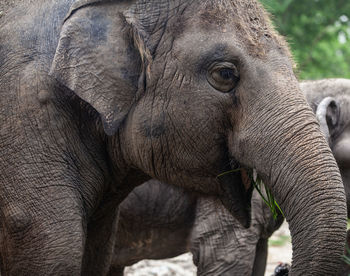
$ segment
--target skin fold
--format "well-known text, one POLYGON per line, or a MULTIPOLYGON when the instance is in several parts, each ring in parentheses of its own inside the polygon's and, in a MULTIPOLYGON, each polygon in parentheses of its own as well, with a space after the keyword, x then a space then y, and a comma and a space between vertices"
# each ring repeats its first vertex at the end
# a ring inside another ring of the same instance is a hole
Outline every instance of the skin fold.
POLYGON ((294 249, 291 275, 334 275, 340 263, 346 232, 346 210, 344 190, 336 162, 302 93, 293 72, 293 65, 286 43, 274 30, 263 8, 254 0, 190 1, 176 1, 39 0, 20 3, 0 18, 0 212, 1 275, 107 275, 113 254, 119 205, 132 189, 152 178, 216 198, 246 229, 252 222, 250 209, 252 188, 246 177, 254 168, 275 195, 290 225, 294 249), (217 175, 238 167, 243 168, 240 174, 217 175))
MULTIPOLYGON (((254 190, 252 202, 252 226, 248 229, 244 229, 237 220, 228 214, 213 198, 200 196, 189 193, 182 189, 172 187, 155 180, 151 180, 136 188, 123 202, 120 207, 119 225, 115 250, 110 275, 122 275, 123 267, 131 265, 143 259, 160 259, 173 257, 189 251, 194 255, 194 261, 198 269, 198 275, 211 275, 215 272, 221 275, 264 275, 267 257, 267 240, 283 221, 281 214, 276 221, 258 193, 254 190)), ((330 103, 326 107, 325 121, 329 143, 340 169, 347 197, 347 206, 350 206, 350 179, 347 177, 350 173, 350 80, 342 79, 325 79, 325 80, 301 82, 301 88, 313 110, 316 114, 320 104, 326 97, 332 97, 336 104, 330 103)), ((350 272, 350 266, 345 264, 343 269, 339 275, 347 276, 350 272)))

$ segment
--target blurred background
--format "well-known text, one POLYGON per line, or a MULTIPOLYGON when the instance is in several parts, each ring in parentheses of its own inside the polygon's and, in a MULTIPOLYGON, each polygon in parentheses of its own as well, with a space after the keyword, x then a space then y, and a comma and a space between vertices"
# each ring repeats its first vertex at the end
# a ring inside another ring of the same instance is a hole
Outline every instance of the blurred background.
POLYGON ((300 79, 314 79, 340 77, 346 78, 350 78, 350 0, 310 0, 306 1, 300 0, 260 0, 266 9, 271 13, 273 22, 277 30, 285 37, 289 44, 295 60, 298 65, 296 72, 300 79))

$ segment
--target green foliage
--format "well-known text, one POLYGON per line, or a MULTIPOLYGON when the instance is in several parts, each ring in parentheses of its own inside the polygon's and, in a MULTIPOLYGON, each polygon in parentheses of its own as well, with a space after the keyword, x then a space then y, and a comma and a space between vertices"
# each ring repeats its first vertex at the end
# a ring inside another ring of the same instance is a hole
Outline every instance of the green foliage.
POLYGON ((350 0, 310 0, 306 1, 298 0, 261 0, 262 3, 273 16, 273 22, 279 32, 286 37, 291 47, 293 55, 298 65, 298 71, 300 79, 315 79, 335 77, 339 77, 350 78, 350 0))
POLYGON ((291 242, 291 237, 288 235, 281 235, 281 236, 270 238, 268 241, 269 246, 272 246, 281 247, 291 242))
POLYGON ((253 186, 257 191, 265 203, 269 208, 272 214, 274 219, 276 220, 278 216, 278 212, 280 212, 284 217, 284 215, 280 207, 271 192, 269 188, 266 186, 258 175, 255 177, 250 173, 249 172, 249 177, 251 182, 253 186), (265 190, 266 198, 263 193, 263 189, 265 190))

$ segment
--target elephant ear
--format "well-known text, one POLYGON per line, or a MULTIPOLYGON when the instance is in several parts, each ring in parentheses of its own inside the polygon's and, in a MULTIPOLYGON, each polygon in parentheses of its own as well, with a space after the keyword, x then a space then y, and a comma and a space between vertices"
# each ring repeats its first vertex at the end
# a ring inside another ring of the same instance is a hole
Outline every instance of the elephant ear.
POLYGON ((150 60, 150 55, 144 43, 145 32, 141 35, 142 31, 137 28, 137 21, 123 15, 125 8, 120 2, 97 0, 84 0, 74 3, 64 21, 61 31, 58 44, 50 71, 50 75, 89 104, 100 114, 105 131, 109 135, 114 134, 128 113, 136 99, 137 92, 144 87, 145 64, 150 60))
POLYGON ((325 137, 328 143, 329 141, 330 143, 330 135, 331 137, 339 121, 340 114, 340 110, 338 102, 332 97, 326 97, 318 104, 316 112, 316 116, 320 124, 321 130, 325 137))

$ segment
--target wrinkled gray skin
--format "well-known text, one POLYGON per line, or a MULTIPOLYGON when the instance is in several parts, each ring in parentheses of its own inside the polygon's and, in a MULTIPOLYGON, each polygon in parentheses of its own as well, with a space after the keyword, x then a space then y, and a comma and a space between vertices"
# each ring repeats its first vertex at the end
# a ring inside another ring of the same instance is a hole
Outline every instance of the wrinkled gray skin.
MULTIPOLYGON (((198 275, 209 275, 214 272, 220 275, 264 275, 267 255, 267 239, 280 225, 283 219, 280 215, 277 221, 273 220, 272 215, 256 191, 253 195, 252 208, 252 224, 249 229, 245 229, 239 225, 238 221, 226 214, 225 210, 219 210, 212 199, 192 195, 180 189, 152 180, 135 189, 123 202, 120 207, 120 219, 113 263, 111 270, 111 275, 121 275, 122 267, 131 265, 142 259, 162 259, 176 256, 189 250, 193 253, 195 263, 198 267, 198 275)), ((350 80, 342 79, 327 79, 325 80, 301 82, 301 87, 314 111, 319 117, 321 127, 331 146, 334 154, 339 165, 347 197, 347 206, 350 206, 350 138, 350 80), (330 96, 332 100, 327 101, 330 96)), ((350 265, 345 265, 341 275, 348 276, 350 265)))
POLYGON ((250 208, 251 188, 243 175, 216 176, 239 165, 249 170, 255 168, 260 176, 271 189, 283 209, 291 229, 294 253, 291 275, 334 275, 339 263, 345 238, 346 216, 345 196, 338 168, 313 114, 299 88, 285 42, 273 30, 263 9, 253 0, 221 1, 169 1, 40 0, 19 5, 0 18, 0 214, 1 272, 5 275, 105 275, 110 265, 116 235, 117 207, 133 188, 151 178, 217 197, 245 228, 250 225, 250 208))

